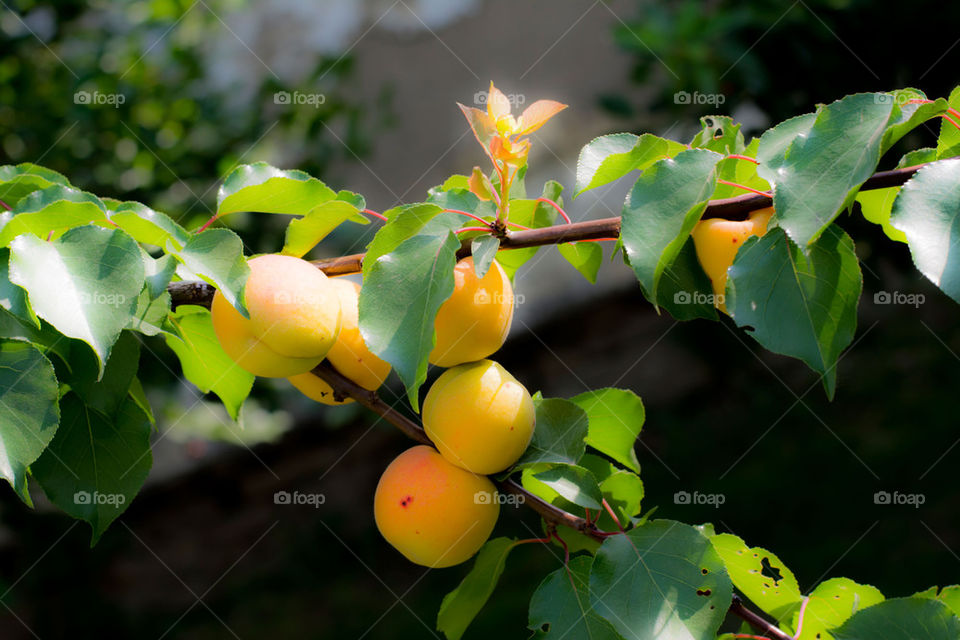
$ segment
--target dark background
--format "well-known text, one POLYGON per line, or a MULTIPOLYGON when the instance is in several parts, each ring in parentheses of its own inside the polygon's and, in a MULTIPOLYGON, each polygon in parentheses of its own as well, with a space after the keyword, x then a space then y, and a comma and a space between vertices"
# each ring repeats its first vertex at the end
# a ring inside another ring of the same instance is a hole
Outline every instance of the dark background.
MULTIPOLYGON (((572 106, 534 138, 530 189, 552 176, 570 188, 577 150, 592 137, 612 131, 650 131, 687 139, 710 108, 674 104, 676 91, 724 95, 720 113, 734 113, 757 130, 851 92, 913 86, 936 98, 958 84, 960 8, 942 3, 839 2, 521 2, 471 2, 331 3, 297 8, 290 2, 207 3, 143 1, 127 3, 13 2, 0 9, 0 153, 5 163, 35 161, 63 172, 78 185, 104 196, 143 200, 194 227, 209 216, 219 181, 236 163, 260 160, 308 170, 336 187, 361 191, 375 210, 424 197, 426 187, 482 161, 454 106, 495 80, 505 92, 560 99, 572 106), (278 108, 271 98, 277 90, 323 92, 323 107, 278 108), (78 90, 124 93, 120 108, 90 108, 71 99, 78 90), (291 26, 298 20, 334 25, 330 43, 321 47, 291 26), (244 85, 218 86, 224 76, 244 85)), ((604 386, 629 387, 644 398, 648 418, 637 448, 646 490, 644 509, 689 523, 709 522, 779 554, 807 590, 826 577, 844 576, 875 585, 890 597, 958 582, 960 538, 955 472, 960 456, 953 392, 960 382, 960 340, 957 306, 915 273, 907 250, 855 215, 840 221, 856 240, 865 280, 856 341, 840 362, 837 398, 828 403, 815 377, 802 364, 764 351, 728 321, 680 323, 652 311, 623 264, 607 266, 593 289, 549 250, 518 275, 517 291, 526 295, 510 341, 495 357, 531 389, 561 397, 604 386), (873 495, 880 490, 923 494, 922 507, 875 505, 873 495), (720 508, 673 504, 679 490, 724 494, 720 508), (874 304, 876 291, 923 294, 919 307, 874 304)), ((160 420, 154 471, 142 494, 91 550, 87 528, 40 504, 31 512, 5 490, 0 507, 0 630, 2 637, 355 638, 431 637, 441 597, 458 583, 468 567, 430 571, 411 565, 381 540, 373 524, 371 500, 379 473, 409 442, 359 408, 317 408, 281 383, 258 381, 241 431, 177 378, 178 364, 161 343, 145 342, 141 359, 145 383, 160 420), (318 509, 273 504, 274 491, 323 492, 327 502, 318 509)), ((531 544, 513 551, 501 585, 466 637, 526 638, 526 603, 542 576, 559 566, 557 548, 531 544)), ((237 217, 227 223, 243 235, 251 251, 277 251, 282 240, 283 217, 237 217)), ((569 208, 576 219, 616 214, 628 184, 582 197, 569 208)), ((530 511, 505 508, 495 535, 533 536, 540 528, 530 511)), ((320 253, 348 252, 372 232, 346 229, 324 244, 320 253)), ((913 133, 904 149, 933 144, 937 126, 913 133)))

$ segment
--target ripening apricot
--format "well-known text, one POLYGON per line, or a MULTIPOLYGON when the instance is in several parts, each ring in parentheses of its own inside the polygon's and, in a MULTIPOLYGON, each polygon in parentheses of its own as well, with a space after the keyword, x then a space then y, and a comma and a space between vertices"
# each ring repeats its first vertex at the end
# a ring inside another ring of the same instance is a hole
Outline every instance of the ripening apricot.
POLYGON ((527 389, 499 364, 489 359, 456 366, 443 373, 430 388, 423 406, 423 425, 426 432, 444 458, 453 464, 477 474, 493 474, 508 468, 518 460, 529 445, 535 427, 535 411, 532 399, 527 389))
MULTIPOLYGON (((332 278, 329 282, 338 295, 341 308, 341 326, 339 335, 327 355, 327 359, 341 374, 363 387, 372 391, 378 389, 390 372, 391 365, 370 352, 362 338, 358 325, 358 298, 360 284, 341 278, 332 278)), ((309 372, 290 377, 289 381, 304 394, 314 400, 329 405, 338 405, 353 402, 352 398, 346 398, 341 402, 335 401, 333 390, 325 381, 309 372)))
POLYGON ((711 280, 717 307, 726 310, 723 301, 727 279, 727 270, 732 264, 739 248, 750 236, 764 236, 768 223, 774 212, 773 206, 752 212, 746 221, 735 221, 720 219, 706 219, 698 222, 692 233, 695 248, 700 264, 711 280))
POLYGON ((391 463, 380 478, 374 498, 374 510, 377 527, 385 539, 412 562, 434 568, 446 567, 462 563, 474 555, 490 536, 498 518, 499 508, 494 485, 488 478, 473 474, 449 463, 432 447, 422 445, 406 450, 391 463))
POLYGON ((322 360, 333 345, 340 330, 340 301, 327 276, 310 263, 292 256, 264 255, 248 260, 251 271, 243 293, 249 319, 242 316, 219 291, 215 294, 211 308, 213 326, 219 342, 229 356, 243 368, 257 375, 267 377, 287 377, 309 371, 322 360))
POLYGON ((454 293, 440 306, 435 320, 436 344, 429 356, 429 362, 445 368, 485 358, 499 349, 505 341, 512 322, 514 302, 513 289, 507 274, 495 259, 482 279, 476 276, 472 257, 467 257, 457 263, 454 273, 455 284, 454 293))

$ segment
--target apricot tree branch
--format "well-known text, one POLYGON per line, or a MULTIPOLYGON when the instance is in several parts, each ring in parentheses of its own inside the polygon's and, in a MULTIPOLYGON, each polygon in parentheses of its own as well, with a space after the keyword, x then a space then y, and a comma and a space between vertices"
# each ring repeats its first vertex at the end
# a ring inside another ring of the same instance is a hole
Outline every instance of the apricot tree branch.
MULTIPOLYGON (((500 244, 501 249, 510 249, 559 244, 567 242, 615 238, 620 234, 620 216, 540 228, 504 232, 500 244)), ((770 206, 770 195, 749 193, 740 196, 709 201, 702 218, 742 219, 752 211, 770 206)), ((172 305, 189 304, 209 306, 214 290, 213 286, 196 282, 176 282, 169 285, 172 305)), ((330 276, 353 274, 362 272, 364 253, 314 260, 313 264, 330 276)), ((870 190, 902 185, 924 165, 913 166, 876 173, 864 182, 860 190, 870 190)), ((458 259, 470 255, 470 240, 465 240, 457 254, 458 259)))
MULTIPOLYGON (((381 416, 418 443, 434 446, 420 424, 401 413, 382 400, 376 392, 362 387, 339 372, 326 359, 310 372, 325 381, 333 390, 335 399, 341 400, 349 397, 381 416)), ((499 491, 520 497, 519 502, 532 509, 548 523, 548 527, 564 526, 577 531, 596 540, 601 541, 611 534, 600 530, 591 522, 560 509, 526 490, 513 479, 508 478, 496 482, 499 491)), ((777 627, 743 605, 739 598, 735 597, 728 612, 739 617, 774 640, 793 640, 790 636, 781 631, 777 627)))

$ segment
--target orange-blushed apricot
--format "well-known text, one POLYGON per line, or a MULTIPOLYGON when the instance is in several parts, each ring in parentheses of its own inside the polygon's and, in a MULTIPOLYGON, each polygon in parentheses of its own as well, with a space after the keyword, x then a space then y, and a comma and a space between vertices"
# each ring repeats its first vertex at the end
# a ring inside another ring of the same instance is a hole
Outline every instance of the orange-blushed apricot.
POLYGON ((449 463, 432 447, 420 445, 409 449, 394 459, 381 476, 374 498, 374 510, 377 527, 386 540, 412 562, 434 568, 453 566, 469 559, 480 549, 492 532, 499 514, 499 506, 494 485, 488 478, 471 473, 449 463))

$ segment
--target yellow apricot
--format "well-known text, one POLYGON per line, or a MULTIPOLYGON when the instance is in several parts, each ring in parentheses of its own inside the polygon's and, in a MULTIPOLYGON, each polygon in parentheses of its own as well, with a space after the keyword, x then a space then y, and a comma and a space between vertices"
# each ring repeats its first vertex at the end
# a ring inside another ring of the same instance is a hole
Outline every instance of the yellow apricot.
POLYGON ((312 265, 298 258, 269 255, 248 260, 251 272, 243 294, 250 318, 244 318, 219 291, 215 293, 211 307, 213 329, 223 349, 239 366, 256 375, 267 377, 288 377, 309 371, 323 359, 335 341, 340 326, 340 303, 326 276, 312 265))
POLYGON ((766 232, 768 223, 774 212, 772 206, 751 213, 747 221, 735 221, 720 219, 707 219, 699 221, 693 230, 692 235, 698 259, 705 272, 710 278, 715 296, 716 306, 725 310, 724 298, 727 279, 727 270, 731 266, 740 247, 750 236, 763 236, 766 232))
POLYGON ((467 257, 457 263, 454 273, 455 284, 454 293, 440 306, 435 320, 436 344, 429 356, 429 362, 442 367, 448 367, 485 358, 499 349, 505 341, 512 322, 514 302, 513 289, 507 274, 495 259, 482 279, 476 277, 472 257, 467 257))
POLYGON ((527 389, 499 364, 489 359, 453 367, 442 374, 433 384, 426 397, 423 409, 423 425, 426 432, 444 458, 453 464, 474 473, 493 474, 508 468, 520 458, 528 446, 534 431, 535 411, 532 399, 527 389))
POLYGON ((498 518, 499 508, 494 485, 488 478, 473 474, 449 463, 430 446, 420 445, 407 450, 395 459, 383 473, 377 487, 374 500, 375 521, 380 532, 386 540, 412 562, 425 566, 437 568, 451 566, 464 562, 475 554, 490 536, 498 518))
MULTIPOLYGON (((360 285, 352 281, 340 278, 334 278, 329 281, 338 295, 341 307, 341 327, 339 336, 327 355, 327 359, 341 374, 365 388, 372 391, 378 389, 390 372, 391 365, 370 352, 362 338, 358 325, 358 297, 360 285)), ((311 373, 305 373, 290 377, 289 381, 304 394, 314 400, 329 405, 338 405, 353 402, 350 397, 341 402, 335 400, 332 388, 324 381, 311 373)))

